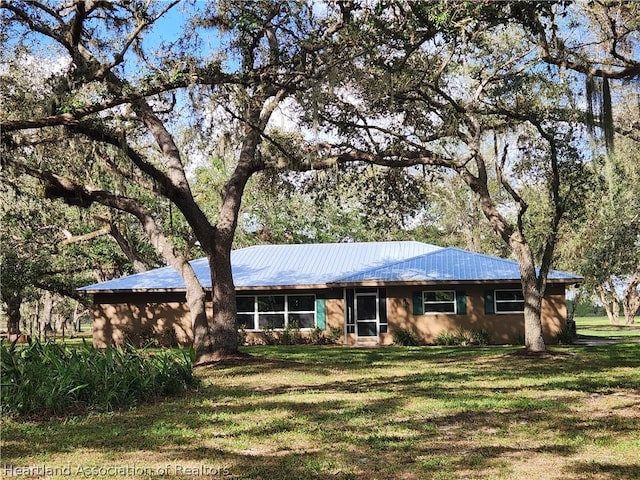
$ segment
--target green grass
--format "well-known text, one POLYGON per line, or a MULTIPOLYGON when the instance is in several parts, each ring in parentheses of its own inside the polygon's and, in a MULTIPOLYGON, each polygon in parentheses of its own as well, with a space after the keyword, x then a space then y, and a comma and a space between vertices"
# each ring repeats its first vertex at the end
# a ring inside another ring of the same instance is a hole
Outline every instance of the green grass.
POLYGON ((86 478, 81 469, 94 467, 105 478, 131 478, 131 468, 139 468, 137 478, 200 478, 296 479, 509 479, 532 478, 557 479, 640 479, 640 343, 590 347, 554 347, 556 355, 534 359, 512 354, 519 349, 511 347, 394 347, 378 349, 304 346, 246 348, 255 358, 243 364, 232 364, 196 370, 202 381, 200 390, 188 396, 120 412, 39 422, 2 421, 3 465, 69 467, 70 472, 52 472, 51 478, 86 478))
MULTIPOLYGON (((630 325, 620 324, 612 325, 606 316, 598 317, 578 317, 575 319, 576 323, 577 334, 581 336, 596 337, 601 337, 617 339, 640 339, 640 316, 636 320, 638 323, 630 325)), ((624 316, 620 319, 624 322, 624 316)))

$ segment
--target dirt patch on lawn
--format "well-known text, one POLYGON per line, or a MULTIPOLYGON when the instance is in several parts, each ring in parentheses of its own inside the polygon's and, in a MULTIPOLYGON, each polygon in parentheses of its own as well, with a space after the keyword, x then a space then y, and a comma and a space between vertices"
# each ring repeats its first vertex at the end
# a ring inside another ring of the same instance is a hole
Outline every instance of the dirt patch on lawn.
POLYGON ((636 391, 620 391, 612 393, 592 393, 585 403, 586 409, 591 417, 612 417, 616 416, 626 418, 640 418, 640 389, 636 391))
POLYGON ((546 350, 541 352, 530 351, 526 349, 524 349, 511 352, 503 355, 502 358, 515 358, 548 359, 562 359, 573 358, 577 354, 570 352, 566 352, 546 350))
POLYGON ((222 357, 213 356, 210 358, 206 358, 198 363, 194 364, 194 368, 198 368, 214 366, 232 366, 252 363, 263 362, 264 360, 249 354, 241 352, 238 352, 234 354, 221 356, 222 357))

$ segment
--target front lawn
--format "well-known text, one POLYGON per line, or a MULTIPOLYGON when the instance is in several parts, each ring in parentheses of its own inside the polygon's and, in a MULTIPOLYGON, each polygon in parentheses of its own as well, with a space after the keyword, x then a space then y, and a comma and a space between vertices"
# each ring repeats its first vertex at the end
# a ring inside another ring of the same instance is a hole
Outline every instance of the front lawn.
POLYGON ((203 382, 198 393, 117 413, 59 419, 41 423, 4 420, 2 430, 2 479, 29 465, 36 476, 42 468, 43 478, 134 478, 361 479, 599 479, 640 478, 640 343, 591 347, 553 348, 557 355, 535 359, 515 355, 512 347, 459 347, 359 348, 296 346, 247 348, 256 358, 243 365, 229 365, 196 370, 203 382))
MULTIPOLYGON (((596 316, 594 317, 578 317, 575 319, 576 323, 577 334, 581 336, 594 337, 602 337, 614 339, 640 339, 640 315, 636 320, 637 324, 627 325, 623 323, 617 324, 611 324, 606 316, 596 316)), ((619 319, 624 323, 624 315, 619 319)))

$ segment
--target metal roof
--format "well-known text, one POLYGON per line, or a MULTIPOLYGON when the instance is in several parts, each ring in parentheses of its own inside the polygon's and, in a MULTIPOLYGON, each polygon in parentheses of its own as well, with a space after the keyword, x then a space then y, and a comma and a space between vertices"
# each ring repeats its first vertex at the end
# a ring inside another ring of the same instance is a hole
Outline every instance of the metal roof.
MULTIPOLYGON (((449 247, 389 265, 361 272, 343 278, 339 283, 353 283, 376 282, 384 283, 452 281, 466 282, 471 281, 517 281, 521 279, 518 262, 463 250, 453 247, 449 247)), ((551 270, 548 275, 548 279, 569 283, 581 281, 582 277, 559 271, 551 270)))
MULTIPOLYGON (((443 248, 415 241, 392 242, 267 245, 254 246, 233 251, 231 255, 234 283, 237 288, 242 288, 315 286, 334 283, 348 276, 386 266, 443 248)), ((124 277, 80 288, 83 292, 120 291, 185 290, 184 282, 178 273, 171 267, 163 267, 151 271, 124 277)), ((206 288, 211 288, 211 280, 207 258, 201 258, 190 262, 201 284, 206 288)))
MULTIPOLYGON (((397 242, 271 245, 254 246, 233 251, 231 255, 234 283, 237 288, 297 287, 339 284, 425 282, 453 282, 516 281, 520 279, 519 265, 513 261, 463 250, 452 247, 444 248, 419 242, 397 242)), ((83 292, 148 291, 185 290, 184 282, 178 273, 171 266, 148 271, 80 288, 83 292)), ((202 285, 206 288, 212 287, 207 258, 201 258, 190 262, 202 285)), ((581 277, 553 270, 548 275, 549 280, 569 283, 582 281, 581 277)))

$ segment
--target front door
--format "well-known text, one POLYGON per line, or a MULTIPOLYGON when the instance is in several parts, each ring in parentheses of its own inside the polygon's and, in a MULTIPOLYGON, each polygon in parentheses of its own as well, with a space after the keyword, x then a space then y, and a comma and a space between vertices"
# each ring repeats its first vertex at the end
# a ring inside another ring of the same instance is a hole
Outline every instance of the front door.
POLYGON ((365 293, 355 293, 355 307, 356 335, 358 338, 377 337, 379 333, 378 328, 379 323, 378 312, 378 297, 377 292, 369 292, 365 293))

